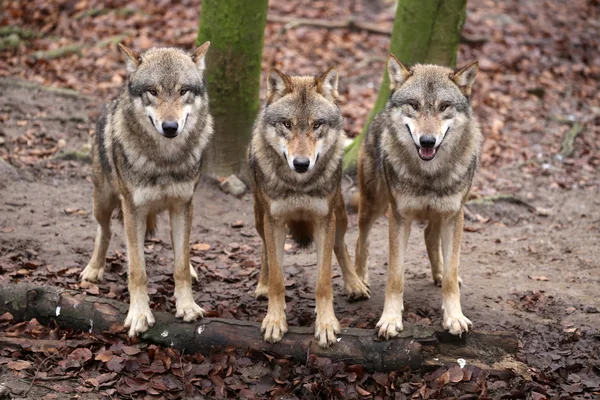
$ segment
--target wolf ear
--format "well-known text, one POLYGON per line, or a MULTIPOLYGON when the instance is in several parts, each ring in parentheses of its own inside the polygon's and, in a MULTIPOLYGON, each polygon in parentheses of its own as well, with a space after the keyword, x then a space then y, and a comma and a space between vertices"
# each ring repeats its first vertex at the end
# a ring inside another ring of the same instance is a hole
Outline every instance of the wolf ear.
POLYGON ((336 68, 332 66, 327 71, 317 78, 317 91, 327 98, 334 102, 338 99, 338 73, 336 68))
POLYGON ((402 63, 392 54, 390 53, 388 57, 387 67, 390 80, 390 88, 393 92, 400 87, 412 74, 408 68, 402 63))
POLYGON ((142 61, 141 55, 133 50, 120 43, 119 42, 118 47, 126 56, 126 62, 127 72, 131 73, 135 72, 142 61))
POLYGON ((291 91, 291 83, 289 77, 284 74, 277 69, 273 68, 268 74, 267 83, 267 105, 278 99, 282 97, 291 91))
POLYGON ((210 45, 210 41, 206 41, 206 42, 196 49, 192 54, 192 59, 196 64, 198 68, 200 71, 204 71, 206 68, 205 60, 205 56, 207 52, 210 45))
POLYGON ((472 87, 478 70, 478 61, 476 60, 471 62, 465 66, 461 68, 456 70, 450 77, 451 80, 454 81, 461 91, 465 96, 470 96, 472 87))

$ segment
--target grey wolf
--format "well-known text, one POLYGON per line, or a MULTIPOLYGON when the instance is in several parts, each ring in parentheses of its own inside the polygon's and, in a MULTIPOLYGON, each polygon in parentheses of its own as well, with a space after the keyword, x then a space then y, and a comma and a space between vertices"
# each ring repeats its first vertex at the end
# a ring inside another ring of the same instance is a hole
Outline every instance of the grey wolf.
POLYGON ((362 144, 359 155, 358 176, 360 193, 359 214, 359 236, 356 247, 356 272, 364 282, 368 282, 367 260, 368 254, 368 235, 376 219, 389 208, 389 266, 383 313, 377 325, 379 335, 386 338, 397 336, 403 328, 402 322, 404 279, 404 261, 412 220, 426 220, 425 241, 434 282, 442 288, 443 327, 456 336, 468 331, 472 323, 462 312, 460 300, 458 269, 464 217, 463 206, 479 163, 482 135, 469 101, 478 66, 476 60, 457 70, 435 65, 417 65, 409 69, 390 53, 387 64, 391 88, 391 95, 384 110, 374 119, 362 144))
POLYGON ((268 311, 261 325, 265 341, 279 342, 287 331, 285 308, 285 290, 282 268, 284 243, 288 229, 297 242, 306 244, 313 240, 316 246, 318 275, 316 287, 316 313, 315 336, 321 346, 327 347, 336 342, 336 335, 341 328, 334 313, 331 274, 332 251, 334 252, 342 270, 346 290, 350 298, 369 298, 369 289, 356 275, 344 242, 348 221, 341 190, 343 143, 344 137, 341 112, 337 105, 338 74, 335 68, 331 68, 319 77, 286 75, 274 69, 269 73, 267 83, 267 102, 257 118, 248 154, 248 160, 255 203, 255 218, 256 228, 263 241, 260 278, 255 293, 257 297, 268 296, 268 311))
POLYGON ((94 281, 103 280, 106 254, 111 236, 111 214, 118 208, 122 216, 126 236, 129 268, 128 283, 130 299, 129 311, 125 321, 129 336, 133 337, 147 330, 155 321, 149 305, 144 255, 144 237, 155 229, 156 213, 168 210, 170 216, 171 234, 175 267, 174 272, 176 308, 176 316, 190 322, 203 315, 203 310, 195 303, 192 292, 192 277, 198 278, 190 263, 190 234, 193 212, 192 197, 199 181, 202 152, 212 136, 213 125, 208 106, 208 97, 203 79, 206 52, 211 44, 207 42, 190 54, 175 48, 152 48, 140 54, 120 44, 119 48, 126 56, 128 75, 126 88, 118 98, 108 105, 99 121, 92 150, 93 168, 93 209, 98 225, 92 258, 81 274, 81 280, 94 281))

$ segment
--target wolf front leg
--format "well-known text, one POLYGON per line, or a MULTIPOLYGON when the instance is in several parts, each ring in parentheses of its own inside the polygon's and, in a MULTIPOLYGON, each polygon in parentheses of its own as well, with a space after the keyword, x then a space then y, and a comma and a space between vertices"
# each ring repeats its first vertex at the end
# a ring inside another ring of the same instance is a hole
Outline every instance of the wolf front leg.
POLYGON ((127 247, 129 267, 128 283, 130 298, 130 305, 128 314, 125 320, 125 327, 129 327, 128 336, 134 337, 141 333, 145 332, 148 328, 154 325, 155 321, 149 306, 149 298, 147 290, 147 277, 145 268, 144 251, 144 239, 146 231, 146 222, 147 210, 140 208, 135 208, 128 199, 123 199, 122 204, 125 231, 127 240, 127 247))
POLYGON ((204 310, 195 303, 192 290, 192 276, 190 266, 190 236, 193 213, 193 204, 191 200, 183 204, 175 204, 169 209, 171 226, 172 245, 174 253, 174 271, 176 310, 176 317, 183 318, 184 321, 189 322, 193 321, 203 316, 204 310))
POLYGON ((326 217, 316 221, 314 236, 317 253, 317 266, 318 272, 317 283, 315 292, 316 300, 316 313, 315 336, 321 347, 328 347, 336 342, 336 336, 340 331, 340 326, 339 322, 335 316, 333 305, 333 298, 331 276, 331 270, 332 254, 336 229, 335 224, 335 215, 332 213, 326 217))
POLYGON ((255 213, 255 223, 256 229, 262 240, 261 261, 261 265, 258 285, 255 290, 255 298, 258 299, 268 298, 269 278, 269 273, 267 249, 265 238, 264 225, 264 212, 262 208, 262 205, 258 199, 255 199, 254 209, 255 213))
POLYGON ((386 338, 395 337, 403 330, 402 315, 403 309, 404 273, 404 263, 407 244, 411 228, 411 218, 407 216, 401 216, 394 206, 389 219, 389 261, 387 283, 384 304, 384 309, 381 317, 377 325, 379 336, 386 338))
POLYGON ((463 332, 467 332, 472 324, 470 320, 464 316, 461 308, 458 271, 461 244, 464 220, 464 215, 462 207, 460 211, 442 218, 441 229, 441 237, 442 249, 444 260, 443 264, 444 268, 442 282, 442 289, 443 327, 448 330, 452 334, 460 336, 463 332))
POLYGON ((269 274, 268 275, 268 306, 267 313, 262 322, 261 330, 264 335, 264 340, 271 343, 279 342, 288 329, 286 320, 285 307, 285 287, 282 267, 283 255, 286 233, 286 226, 283 221, 274 219, 269 215, 265 214, 263 218, 266 249, 268 261, 269 274))

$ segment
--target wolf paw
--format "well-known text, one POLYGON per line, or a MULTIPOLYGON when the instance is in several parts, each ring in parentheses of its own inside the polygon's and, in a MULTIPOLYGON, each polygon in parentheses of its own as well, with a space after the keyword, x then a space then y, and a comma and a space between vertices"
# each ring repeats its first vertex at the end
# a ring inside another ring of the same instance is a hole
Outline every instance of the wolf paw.
POLYGON ((263 319, 261 327, 261 331, 264 335, 264 341, 271 343, 275 343, 281 341, 288 328, 286 320, 285 313, 273 312, 269 313, 269 311, 264 319, 263 319))
POLYGON ((259 283, 256 288, 254 294, 256 299, 267 299, 268 297, 268 285, 266 285, 259 283))
POLYGON ((472 322, 461 313, 458 313, 453 315, 444 315, 443 325, 444 329, 448 330, 451 334, 460 336, 464 333, 468 332, 469 328, 472 327, 472 322))
POLYGON ((345 284, 345 289, 347 293, 349 300, 369 299, 371 294, 369 287, 358 277, 354 279, 349 279, 345 284))
POLYGON ((388 314, 390 315, 383 314, 376 326, 379 329, 378 334, 381 337, 387 339, 395 337, 403 330, 402 316, 401 312, 397 314, 388 314))
POLYGON ((181 318, 186 322, 190 322, 195 321, 198 317, 202 318, 204 314, 204 310, 199 306, 192 300, 187 301, 176 301, 176 317, 181 318))
POLYGON ((336 336, 340 331, 340 326, 339 322, 335 316, 332 315, 327 317, 321 317, 317 316, 315 327, 315 337, 318 341, 319 345, 324 348, 327 348, 336 343, 336 336))
POLYGON ((198 275, 196 271, 190 262, 190 269, 191 277, 192 277, 194 281, 198 282, 199 278, 198 279, 198 275))
POLYGON ((135 337, 144 332, 150 327, 154 325, 155 319, 148 305, 149 304, 141 304, 131 304, 129 310, 128 314, 125 320, 124 326, 129 328, 128 333, 129 337, 135 337))
MULTIPOLYGON (((433 276, 434 284, 439 287, 441 287, 443 278, 442 279, 442 274, 438 274, 433 276)), ((458 282, 459 286, 462 286, 463 281, 462 278, 458 277, 458 282)))
POLYGON ((94 282, 98 282, 103 280, 104 272, 104 266, 100 267, 96 266, 90 262, 80 274, 80 277, 82 281, 94 282))
POLYGON ((369 280, 369 276, 368 271, 365 267, 365 270, 362 272, 358 271, 358 270, 356 271, 359 278, 365 286, 370 287, 369 280))

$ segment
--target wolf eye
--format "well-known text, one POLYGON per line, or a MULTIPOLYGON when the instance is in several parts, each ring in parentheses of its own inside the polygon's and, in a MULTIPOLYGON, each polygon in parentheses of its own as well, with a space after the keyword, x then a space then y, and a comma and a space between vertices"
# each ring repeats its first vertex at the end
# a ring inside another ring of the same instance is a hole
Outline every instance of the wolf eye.
POLYGON ((313 125, 313 129, 316 130, 320 127, 321 127, 322 123, 320 122, 314 122, 313 125))
POLYGON ((148 89, 148 93, 149 93, 153 96, 157 96, 157 90, 152 88, 153 89, 148 89))
POLYGON ((181 89, 180 92, 180 96, 183 96, 188 93, 189 90, 187 89, 181 89))
POLYGON ((446 103, 442 103, 444 104, 441 104, 439 108, 440 112, 444 112, 449 106, 450 105, 446 103))
POLYGON ((419 104, 417 102, 413 101, 409 103, 412 108, 416 111, 420 110, 419 109, 419 104))
POLYGON ((291 129, 291 122, 289 121, 283 121, 283 125, 286 127, 284 128, 291 129))

